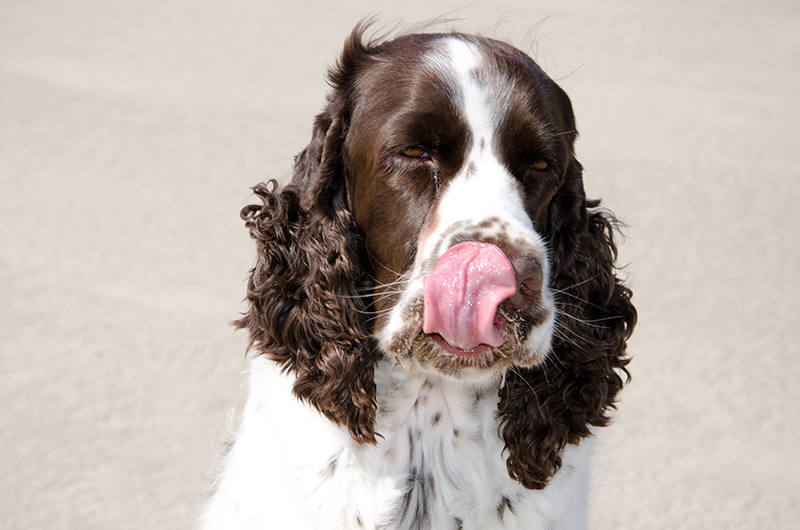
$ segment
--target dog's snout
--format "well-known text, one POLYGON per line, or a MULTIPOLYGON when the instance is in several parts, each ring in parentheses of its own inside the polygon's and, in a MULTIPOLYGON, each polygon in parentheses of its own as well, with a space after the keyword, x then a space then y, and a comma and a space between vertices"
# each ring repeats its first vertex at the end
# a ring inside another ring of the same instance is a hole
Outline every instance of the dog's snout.
POLYGON ((507 304, 513 309, 518 310, 523 309, 538 299, 541 293, 543 286, 544 278, 541 265, 535 259, 527 257, 519 257, 511 260, 512 265, 515 273, 517 289, 515 294, 507 300, 507 304))

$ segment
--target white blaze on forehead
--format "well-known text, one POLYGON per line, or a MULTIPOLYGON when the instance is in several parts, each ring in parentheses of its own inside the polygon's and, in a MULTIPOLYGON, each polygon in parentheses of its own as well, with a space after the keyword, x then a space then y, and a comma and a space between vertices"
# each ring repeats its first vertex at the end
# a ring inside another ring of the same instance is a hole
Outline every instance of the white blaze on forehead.
MULTIPOLYGON (((465 159, 459 172, 442 191, 441 200, 437 208, 438 225, 430 240, 436 241, 443 231, 461 221, 479 222, 489 218, 498 218, 517 235, 521 235, 528 240, 535 239, 532 224, 523 206, 519 185, 495 152, 499 118, 504 110, 504 87, 500 80, 491 78, 485 64, 486 60, 476 44, 452 36, 441 40, 435 52, 431 57, 434 68, 451 86, 457 107, 470 132, 470 143, 467 147, 465 159)), ((427 245, 419 257, 429 257, 431 247, 427 245)))
POLYGON ((489 147, 495 128, 495 117, 491 110, 485 89, 478 80, 478 73, 483 63, 484 59, 476 45, 456 38, 447 38, 444 43, 449 60, 448 67, 460 92, 463 116, 469 126, 473 136, 473 146, 482 144, 489 147))

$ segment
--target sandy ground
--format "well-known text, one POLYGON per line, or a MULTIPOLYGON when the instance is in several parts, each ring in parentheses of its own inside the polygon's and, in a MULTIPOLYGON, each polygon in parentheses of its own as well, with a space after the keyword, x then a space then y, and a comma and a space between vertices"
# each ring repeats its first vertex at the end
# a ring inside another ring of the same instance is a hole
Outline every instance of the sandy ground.
MULTIPOLYGON (((289 174, 292 157, 308 141, 312 117, 323 106, 325 68, 333 62, 346 34, 361 17, 376 12, 385 23, 423 21, 461 6, 448 0, 361 2, 134 0, 29 1, 0 3, 0 528, 6 529, 189 529, 203 498, 205 482, 228 428, 229 412, 240 397, 246 337, 228 325, 239 313, 254 249, 237 214, 256 182, 289 174)), ((634 381, 625 391, 615 425, 604 432, 595 478, 592 529, 800 529, 800 325, 800 212, 800 5, 795 1, 505 1, 478 1, 454 13, 463 29, 481 29, 527 48, 572 96, 582 135, 578 148, 589 190, 629 223, 623 253, 641 320, 631 345, 634 381)))

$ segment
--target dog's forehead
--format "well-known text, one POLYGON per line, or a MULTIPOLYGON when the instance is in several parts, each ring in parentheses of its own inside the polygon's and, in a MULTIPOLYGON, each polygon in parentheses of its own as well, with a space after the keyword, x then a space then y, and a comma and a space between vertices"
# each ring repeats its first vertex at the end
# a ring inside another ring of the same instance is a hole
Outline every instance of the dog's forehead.
POLYGON ((518 49, 493 40, 455 35, 446 35, 432 42, 423 56, 424 66, 434 77, 447 86, 446 92, 450 94, 473 131, 486 131, 497 130, 511 113, 534 116, 538 119, 549 119, 546 115, 549 111, 546 104, 548 77, 530 58, 518 49))
POLYGON ((499 112, 505 105, 490 104, 489 99, 503 96, 508 90, 503 88, 503 83, 497 83, 499 75, 487 75, 488 62, 477 45, 455 37, 446 37, 436 42, 432 49, 426 56, 426 62, 430 68, 436 69, 438 74, 451 86, 459 101, 459 106, 471 130, 475 133, 490 134, 495 127, 499 112))
MULTIPOLYGON (((372 145, 377 141, 395 147, 406 142, 437 146, 461 147, 488 146, 496 151, 498 157, 515 158, 517 152, 529 151, 542 138, 551 137, 559 132, 558 106, 552 100, 552 80, 523 52, 507 44, 481 37, 460 34, 410 35, 377 46, 372 62, 360 69, 354 86, 351 145, 372 145), (515 154, 509 155, 503 146, 516 148, 515 154)), ((507 163, 518 163, 518 160, 506 160, 507 163)))
POLYGON ((441 94, 459 94, 465 86, 478 85, 493 96, 509 96, 514 87, 536 84, 541 70, 524 53, 512 47, 493 40, 458 34, 443 34, 439 35, 414 35, 403 37, 380 46, 381 53, 377 55, 377 76, 371 79, 375 82, 371 88, 380 90, 388 85, 414 85, 421 78, 438 85, 441 94))
POLYGON ((453 36, 448 36, 435 41, 424 57, 427 64, 441 73, 461 77, 466 77, 478 71, 484 61, 481 51, 477 45, 453 36))

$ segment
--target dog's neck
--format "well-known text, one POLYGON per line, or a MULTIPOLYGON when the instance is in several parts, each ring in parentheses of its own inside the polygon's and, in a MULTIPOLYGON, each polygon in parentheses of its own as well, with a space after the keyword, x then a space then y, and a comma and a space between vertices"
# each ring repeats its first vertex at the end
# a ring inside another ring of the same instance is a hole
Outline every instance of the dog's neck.
POLYGON ((376 370, 377 401, 378 405, 377 430, 384 438, 405 430, 416 429, 422 435, 444 438, 478 435, 488 428, 496 435, 497 418, 498 388, 503 382, 500 377, 476 381, 450 378, 418 370, 407 370, 384 359, 378 363, 376 370))
POLYGON ((405 483, 397 483, 397 488, 406 492, 398 508, 398 519, 417 517, 424 512, 434 520, 442 516, 442 521, 431 520, 432 528, 452 526, 452 513, 474 513, 479 513, 502 500, 501 484, 509 484, 503 457, 503 444, 498 435, 497 407, 500 378, 478 382, 452 379, 416 370, 410 371, 382 359, 376 370, 378 412, 376 430, 380 436, 376 453, 378 466, 405 483), (488 484, 494 484, 496 488, 485 489, 488 484))

